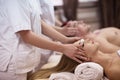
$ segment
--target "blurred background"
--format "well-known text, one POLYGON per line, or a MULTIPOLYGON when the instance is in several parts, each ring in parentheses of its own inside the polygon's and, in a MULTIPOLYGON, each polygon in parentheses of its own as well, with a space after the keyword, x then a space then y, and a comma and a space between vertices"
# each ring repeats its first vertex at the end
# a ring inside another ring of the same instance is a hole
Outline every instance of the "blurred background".
POLYGON ((57 17, 60 21, 65 22, 71 20, 80 20, 78 21, 82 20, 91 25, 92 25, 93 29, 92 27, 93 31, 95 29, 108 27, 112 26, 120 28, 120 0, 50 0, 53 2, 55 11, 56 19, 57 17))

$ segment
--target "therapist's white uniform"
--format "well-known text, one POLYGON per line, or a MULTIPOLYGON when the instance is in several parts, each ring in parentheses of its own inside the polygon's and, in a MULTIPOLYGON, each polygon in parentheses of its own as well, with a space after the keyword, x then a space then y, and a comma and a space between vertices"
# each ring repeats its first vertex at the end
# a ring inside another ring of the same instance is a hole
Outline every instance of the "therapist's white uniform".
MULTIPOLYGON (((49 0, 39 0, 40 2, 41 12, 42 12, 40 16, 43 21, 44 21, 49 25, 51 25, 51 27, 55 25, 55 20, 54 7, 53 3, 49 0)), ((40 67, 46 63, 47 63, 48 60, 51 55, 52 55, 53 51, 49 50, 41 49, 41 53, 40 51, 41 56, 41 60, 39 61, 41 61, 37 68, 36 69, 36 70, 40 68, 40 67)), ((44 35, 42 35, 43 37, 48 39, 51 40, 50 38, 44 35)))
POLYGON ((0 0, 0 80, 26 80, 26 73, 34 69, 36 65, 38 65, 40 58, 40 53, 39 55, 40 49, 25 43, 24 42, 20 37, 20 36, 17 32, 24 30, 31 30, 36 33, 36 34, 41 35, 41 27, 40 22, 41 18, 40 17, 41 11, 39 3, 39 0, 0 0))
POLYGON ((47 24, 51 25, 55 25, 55 20, 54 7, 53 2, 52 4, 51 0, 38 0, 40 1, 42 14, 41 16, 42 20, 44 20, 47 24))

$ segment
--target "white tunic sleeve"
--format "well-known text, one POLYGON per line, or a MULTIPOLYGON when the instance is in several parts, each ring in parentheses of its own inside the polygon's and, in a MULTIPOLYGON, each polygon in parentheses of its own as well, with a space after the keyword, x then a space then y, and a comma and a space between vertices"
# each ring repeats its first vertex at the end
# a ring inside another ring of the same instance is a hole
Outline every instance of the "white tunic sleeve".
POLYGON ((10 2, 9 0, 8 9, 8 17, 14 31, 15 32, 17 32, 23 30, 31 30, 30 15, 30 8, 27 2, 25 1, 27 0, 24 0, 24 3, 23 0, 13 0, 10 2))
POLYGON ((38 0, 40 1, 42 14, 41 16, 42 20, 44 20, 47 24, 51 25, 55 25, 55 20, 54 7, 53 3, 49 0, 38 0))

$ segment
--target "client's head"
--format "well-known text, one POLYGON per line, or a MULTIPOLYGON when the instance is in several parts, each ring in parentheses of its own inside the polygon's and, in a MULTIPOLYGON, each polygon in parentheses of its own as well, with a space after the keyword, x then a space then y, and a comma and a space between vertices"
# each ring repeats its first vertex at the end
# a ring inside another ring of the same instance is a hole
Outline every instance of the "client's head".
POLYGON ((86 24, 82 21, 83 22, 79 21, 81 22, 78 22, 77 29, 78 27, 78 31, 76 35, 77 36, 83 36, 89 33, 90 31, 90 25, 86 24))
POLYGON ((89 39, 84 39, 86 40, 82 39, 74 43, 76 45, 81 45, 80 49, 82 49, 85 53, 87 58, 88 56, 88 58, 93 55, 98 51, 99 45, 96 41, 89 39))
MULTIPOLYGON (((38 79, 49 78, 52 73, 63 72, 74 72, 74 71, 76 67, 79 63, 75 61, 64 55, 62 55, 62 57, 60 61, 55 67, 47 69, 41 69, 38 71, 29 76, 29 79, 27 80, 33 80, 38 79)), ((74 43, 74 45, 81 45, 81 47, 84 51, 85 49, 86 54, 87 53, 89 52, 90 53, 95 53, 93 52, 97 51, 98 47, 98 44, 90 40, 85 40, 81 39, 81 40, 74 43)))

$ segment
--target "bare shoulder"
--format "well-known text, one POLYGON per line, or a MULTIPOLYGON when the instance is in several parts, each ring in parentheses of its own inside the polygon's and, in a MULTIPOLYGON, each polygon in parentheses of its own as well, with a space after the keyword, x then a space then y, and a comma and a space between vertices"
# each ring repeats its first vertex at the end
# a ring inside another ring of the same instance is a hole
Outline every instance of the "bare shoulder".
POLYGON ((115 31, 120 31, 120 29, 119 29, 115 27, 110 27, 101 29, 103 31, 112 31, 110 30, 115 31))
POLYGON ((100 35, 103 37, 107 37, 107 39, 111 39, 109 40, 114 39, 119 36, 120 36, 120 29, 113 27, 108 27, 110 28, 105 28, 101 29, 101 31, 100 35))
POLYGON ((120 80, 120 59, 118 58, 117 57, 109 68, 107 72, 108 72, 107 75, 110 80, 120 80))
POLYGON ((120 80, 120 66, 119 68, 113 67, 108 71, 108 75, 107 75, 110 80, 120 80))

